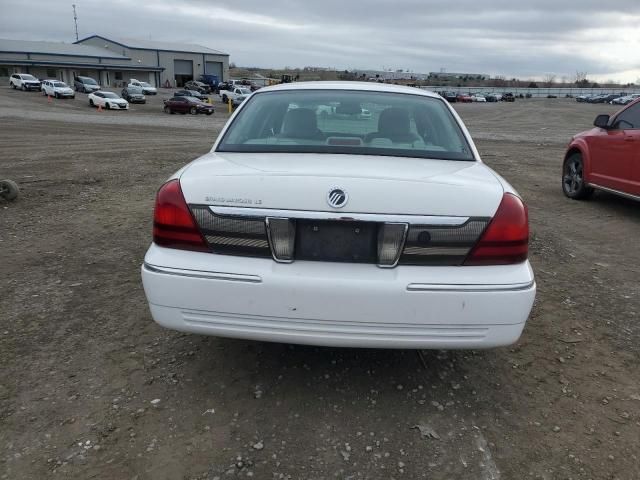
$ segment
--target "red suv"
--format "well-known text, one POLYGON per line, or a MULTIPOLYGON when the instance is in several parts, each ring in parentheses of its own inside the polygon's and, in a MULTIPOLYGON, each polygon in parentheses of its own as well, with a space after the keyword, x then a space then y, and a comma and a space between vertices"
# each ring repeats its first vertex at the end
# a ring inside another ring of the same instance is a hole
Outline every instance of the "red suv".
POLYGON ((606 115, 598 115, 594 122, 595 128, 575 135, 570 143, 564 160, 562 182, 563 192, 567 197, 575 199, 588 198, 596 188, 602 190, 640 201, 640 99, 630 104, 612 116, 606 115))

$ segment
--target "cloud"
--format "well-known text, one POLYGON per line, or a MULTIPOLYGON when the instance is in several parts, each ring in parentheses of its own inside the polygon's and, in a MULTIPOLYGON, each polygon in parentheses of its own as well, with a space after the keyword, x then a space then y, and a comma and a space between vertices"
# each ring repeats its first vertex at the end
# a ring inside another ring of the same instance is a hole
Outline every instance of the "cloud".
MULTIPOLYGON (((194 0, 138 0, 133 7, 130 1, 116 0, 107 4, 97 0, 77 0, 80 36, 98 34, 203 44, 230 53, 232 61, 239 65, 272 67, 313 65, 341 68, 401 68, 419 72, 447 70, 526 78, 539 78, 548 73, 571 77, 578 71, 588 71, 590 78, 635 81, 640 75, 640 3, 636 0, 619 0, 614 3, 591 0, 541 0, 522 4, 513 0, 459 1, 427 0, 325 0, 318 2, 245 0, 235 3, 194 0)), ((0 30, 6 38, 74 41, 72 10, 41 0, 23 1, 0 0, 3 4, 0 30)))

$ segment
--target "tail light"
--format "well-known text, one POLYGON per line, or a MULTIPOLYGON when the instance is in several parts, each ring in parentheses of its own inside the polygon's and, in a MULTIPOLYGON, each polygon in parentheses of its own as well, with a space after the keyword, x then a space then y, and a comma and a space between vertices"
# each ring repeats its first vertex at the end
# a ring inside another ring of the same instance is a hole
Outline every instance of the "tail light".
POLYGON ((528 255, 528 244, 529 232, 527 208, 519 197, 509 193, 505 193, 496 213, 465 261, 463 265, 501 265, 519 263, 525 261, 528 255))
POLYGON ((184 198, 178 178, 164 184, 157 193, 154 214, 153 240, 156 245, 171 248, 208 252, 209 250, 202 236, 197 227, 194 219, 184 198))

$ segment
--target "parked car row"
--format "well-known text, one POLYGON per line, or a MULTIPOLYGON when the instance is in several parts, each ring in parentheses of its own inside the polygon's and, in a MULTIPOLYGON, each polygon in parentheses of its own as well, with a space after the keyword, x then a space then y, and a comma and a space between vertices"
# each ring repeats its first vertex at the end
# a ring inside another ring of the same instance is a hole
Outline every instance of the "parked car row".
POLYGON ((582 95, 576 96, 576 101, 580 103, 604 103, 618 105, 627 105, 631 103, 638 98, 640 98, 640 94, 626 94, 621 93, 617 94, 602 94, 582 95))
POLYGON ((515 96, 512 92, 502 93, 497 93, 493 92, 489 93, 475 93, 473 94, 459 93, 449 91, 438 93, 444 98, 451 103, 469 103, 476 102, 480 103, 504 101, 509 102, 515 101, 515 96))
MULTIPOLYGON (((76 77, 74 86, 76 91, 89 92, 87 97, 89 106, 109 110, 128 110, 130 103, 146 104, 146 94, 156 95, 158 91, 147 83, 134 80, 122 89, 120 95, 113 92, 102 90, 96 82, 88 77, 76 77)), ((213 114, 215 110, 208 97, 195 90, 185 90, 176 91, 173 97, 164 101, 163 110, 167 113, 195 114, 202 113, 209 115, 213 114)), ((40 80, 28 74, 13 74, 10 79, 10 87, 14 89, 31 90, 40 89, 43 95, 58 98, 75 98, 75 91, 65 83, 59 80, 53 79, 40 80)))

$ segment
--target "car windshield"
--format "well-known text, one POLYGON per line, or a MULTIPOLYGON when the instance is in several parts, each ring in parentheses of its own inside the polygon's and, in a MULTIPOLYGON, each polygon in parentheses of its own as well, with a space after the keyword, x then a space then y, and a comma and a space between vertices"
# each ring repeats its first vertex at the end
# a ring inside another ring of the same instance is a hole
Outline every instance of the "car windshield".
POLYGON ((108 92, 103 92, 103 97, 105 98, 116 99, 120 98, 119 96, 114 93, 108 92))
POLYGON ((53 87, 64 88, 68 86, 63 82, 52 82, 53 87))
POLYGON ((98 84, 93 80, 94 79, 83 77, 85 78, 81 78, 81 82, 85 84, 94 85, 98 84))
POLYGON ((21 75, 21 77, 23 80, 27 80, 31 81, 34 80, 38 80, 33 76, 28 74, 25 74, 21 75))
POLYGON ((200 100, 198 98, 191 96, 186 96, 182 98, 185 98, 191 102, 195 102, 200 103, 200 100))
POLYGON ((144 87, 151 87, 151 85, 149 83, 145 82, 139 82, 141 86, 142 85, 144 87))
POLYGON ((474 160, 473 154, 457 122, 443 100, 422 95, 344 90, 295 90, 254 94, 229 127, 216 151, 233 152, 332 153, 399 156, 459 160, 474 160))

